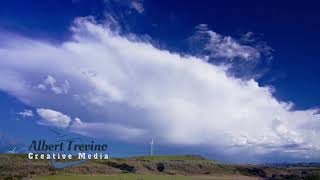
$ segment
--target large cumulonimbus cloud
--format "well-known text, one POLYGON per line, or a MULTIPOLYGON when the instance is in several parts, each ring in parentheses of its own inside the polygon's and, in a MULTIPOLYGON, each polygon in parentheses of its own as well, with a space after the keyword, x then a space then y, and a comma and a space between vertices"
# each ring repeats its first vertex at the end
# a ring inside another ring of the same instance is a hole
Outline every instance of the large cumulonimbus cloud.
POLYGON ((292 104, 275 99, 270 88, 261 86, 254 80, 243 80, 228 76, 225 67, 210 64, 198 58, 184 56, 164 50, 160 50, 145 42, 130 40, 119 35, 103 25, 99 25, 89 18, 78 18, 72 28, 73 34, 72 39, 59 44, 52 44, 48 42, 11 35, 4 38, 0 48, 0 89, 16 97, 25 103, 38 108, 38 113, 42 119, 40 124, 61 127, 68 127, 71 131, 95 137, 104 137, 117 138, 128 141, 140 141, 153 137, 159 142, 170 144, 195 145, 205 145, 214 149, 222 149, 226 152, 230 151, 235 152, 244 148, 248 149, 255 154, 267 154, 274 151, 305 157, 314 158, 319 155, 320 116, 314 109, 297 111, 291 110, 292 104), (62 120, 65 124, 56 124, 62 120))

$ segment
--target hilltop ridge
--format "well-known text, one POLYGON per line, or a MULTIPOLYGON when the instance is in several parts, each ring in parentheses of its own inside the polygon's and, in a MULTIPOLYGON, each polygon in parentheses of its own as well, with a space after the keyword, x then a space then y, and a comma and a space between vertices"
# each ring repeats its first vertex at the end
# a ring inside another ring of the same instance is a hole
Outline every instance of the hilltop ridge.
POLYGON ((27 155, 21 154, 0 154, 0 179, 10 178, 15 179, 30 178, 41 175, 42 176, 49 176, 62 174, 85 175, 106 175, 129 174, 164 176, 194 176, 217 177, 221 176, 262 178, 270 180, 283 179, 307 179, 310 177, 319 179, 320 167, 304 164, 304 166, 286 167, 280 167, 269 165, 238 165, 226 164, 221 162, 209 160, 201 156, 196 155, 174 156, 169 155, 163 156, 143 156, 124 158, 114 158, 107 160, 91 160, 77 166, 65 168, 66 169, 55 169, 48 160, 31 160, 27 159, 27 155))

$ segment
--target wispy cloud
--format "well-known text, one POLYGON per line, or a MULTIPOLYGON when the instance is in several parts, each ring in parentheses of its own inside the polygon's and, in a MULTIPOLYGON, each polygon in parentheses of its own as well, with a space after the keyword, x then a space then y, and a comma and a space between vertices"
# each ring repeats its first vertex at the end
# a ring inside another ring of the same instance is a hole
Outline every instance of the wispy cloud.
POLYGON ((38 88, 42 90, 46 90, 49 89, 56 94, 67 94, 69 89, 70 89, 70 85, 68 81, 66 80, 62 83, 60 84, 62 85, 57 85, 56 79, 53 77, 49 75, 48 75, 46 79, 41 83, 36 86, 38 88))
POLYGON ((33 117, 34 115, 32 110, 25 109, 24 111, 17 113, 19 115, 23 117, 33 117))
POLYGON ((261 76, 263 72, 267 70, 266 68, 270 63, 273 57, 272 55, 273 49, 265 42, 255 37, 254 33, 250 32, 246 33, 237 39, 230 36, 225 36, 214 31, 210 30, 207 24, 200 24, 195 27, 195 33, 190 37, 188 39, 191 53, 204 59, 212 63, 217 64, 223 64, 229 67, 229 72, 234 75, 238 77, 251 78, 257 78, 261 76), (264 69, 260 69, 256 70, 260 64, 263 64, 264 69))
POLYGON ((140 0, 132 0, 131 3, 131 7, 137 11, 137 12, 141 14, 142 13, 144 12, 143 2, 140 0))
POLYGON ((224 58, 229 60, 233 60, 237 58, 241 60, 247 61, 259 59, 260 57, 260 52, 256 49, 253 47, 245 45, 243 45, 238 42, 233 38, 229 36, 224 36, 208 29, 207 25, 203 24, 201 24, 196 27, 197 31, 195 36, 192 37, 195 38, 199 38, 199 39, 195 39, 193 40, 200 40, 200 39, 201 38, 206 38, 203 40, 207 40, 204 45, 203 50, 208 51, 211 58, 224 58), (199 36, 207 36, 207 37, 197 37, 199 36))

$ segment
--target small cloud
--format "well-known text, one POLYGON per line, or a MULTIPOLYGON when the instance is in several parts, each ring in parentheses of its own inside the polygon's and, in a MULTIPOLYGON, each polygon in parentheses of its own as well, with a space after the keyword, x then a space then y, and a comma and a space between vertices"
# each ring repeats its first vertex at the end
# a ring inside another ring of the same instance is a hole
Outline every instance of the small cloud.
POLYGON ((37 88, 42 90, 46 90, 49 89, 55 94, 67 94, 70 88, 70 85, 68 81, 66 79, 63 84, 62 82, 60 85, 57 85, 57 82, 55 78, 49 75, 48 75, 46 79, 41 83, 37 85, 37 88))
POLYGON ((209 29, 207 24, 200 24, 195 27, 198 31, 199 32, 204 32, 209 30, 209 29))
POLYGON ((143 3, 141 1, 137 0, 133 0, 131 3, 131 8, 135 9, 138 13, 142 14, 144 11, 143 3))
POLYGON ((243 79, 258 79, 269 70, 269 66, 273 56, 272 57, 273 50, 268 44, 260 39, 257 35, 252 32, 248 32, 238 38, 223 35, 214 31, 210 30, 207 24, 200 24, 195 27, 195 32, 192 36, 188 38, 189 44, 189 49, 190 53, 199 57, 211 63, 221 65, 228 67, 228 73, 235 77, 239 77, 243 79))
POLYGON ((68 127, 71 120, 72 119, 68 116, 60 112, 49 109, 37 109, 37 111, 38 115, 42 118, 39 122, 39 124, 44 125, 53 126, 61 128, 65 128, 68 127))
POLYGON ((33 117, 34 115, 32 110, 29 110, 25 109, 24 111, 17 113, 19 115, 23 117, 33 117))
POLYGON ((55 78, 51 77, 53 76, 48 75, 46 79, 44 81, 45 84, 49 85, 54 86, 56 82, 55 78))
POLYGON ((229 60, 233 60, 237 58, 246 61, 254 60, 259 59, 261 55, 260 54, 259 50, 253 47, 246 45, 244 45, 239 42, 233 38, 229 36, 224 36, 220 34, 209 29, 207 24, 200 24, 196 27, 196 31, 195 33, 190 39, 192 42, 198 44, 199 42, 202 43, 202 50, 203 50, 212 58, 221 58, 229 60))
POLYGON ((42 90, 46 90, 47 89, 45 85, 41 84, 38 84, 37 88, 42 90))
POLYGON ((270 47, 268 43, 262 40, 261 40, 260 36, 262 35, 258 35, 252 32, 248 32, 244 34, 243 34, 239 41, 240 42, 244 44, 249 44, 259 51, 261 55, 263 55, 267 60, 271 60, 273 59, 273 55, 274 49, 271 47, 270 47))

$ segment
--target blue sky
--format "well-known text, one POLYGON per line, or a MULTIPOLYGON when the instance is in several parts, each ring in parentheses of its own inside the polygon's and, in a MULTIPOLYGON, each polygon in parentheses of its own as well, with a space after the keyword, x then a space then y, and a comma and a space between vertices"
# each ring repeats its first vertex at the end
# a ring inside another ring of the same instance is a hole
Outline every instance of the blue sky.
POLYGON ((320 96, 318 49, 320 24, 319 20, 318 4, 314 3, 237 1, 202 1, 188 2, 124 0, 92 0, 48 1, 2 1, 0 8, 0 49, 1 67, 0 94, 1 118, 0 135, 4 140, 0 147, 4 152, 16 144, 22 147, 29 143, 31 138, 49 137, 48 129, 53 128, 108 141, 113 153, 121 156, 143 154, 147 153, 147 146, 152 136, 157 141, 159 154, 168 154, 179 152, 186 154, 202 154, 214 159, 239 162, 294 161, 318 161, 320 145, 316 140, 320 132, 318 111, 320 96), (248 151, 248 155, 240 157, 239 154, 248 151), (220 142, 214 140, 222 138, 220 142))

